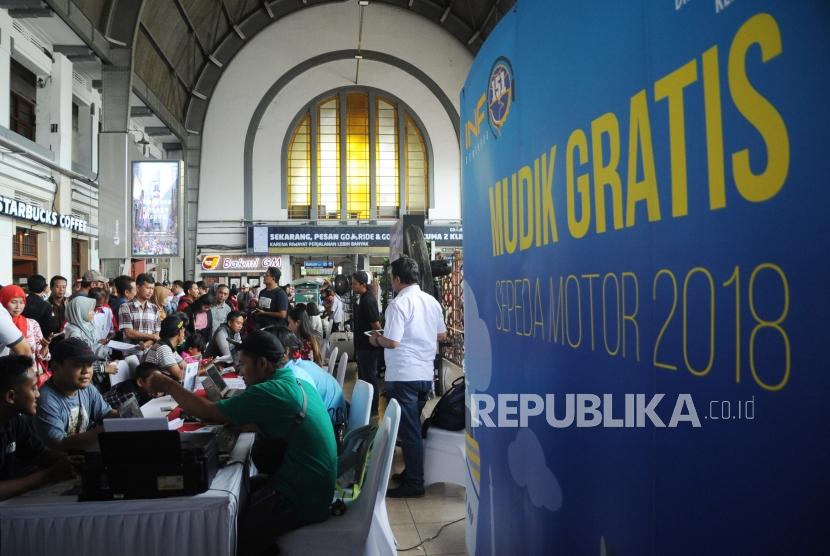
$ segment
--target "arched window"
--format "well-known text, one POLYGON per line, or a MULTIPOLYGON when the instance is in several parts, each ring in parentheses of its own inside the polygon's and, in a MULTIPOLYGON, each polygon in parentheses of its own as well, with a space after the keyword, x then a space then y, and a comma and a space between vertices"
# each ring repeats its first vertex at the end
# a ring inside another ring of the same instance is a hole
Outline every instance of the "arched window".
POLYGON ((306 106, 296 118, 287 136, 288 142, 284 152, 284 166, 285 199, 289 219, 334 220, 368 220, 397 218, 403 214, 427 214, 430 195, 429 143, 417 119, 401 101, 372 89, 349 89, 334 92, 306 106))

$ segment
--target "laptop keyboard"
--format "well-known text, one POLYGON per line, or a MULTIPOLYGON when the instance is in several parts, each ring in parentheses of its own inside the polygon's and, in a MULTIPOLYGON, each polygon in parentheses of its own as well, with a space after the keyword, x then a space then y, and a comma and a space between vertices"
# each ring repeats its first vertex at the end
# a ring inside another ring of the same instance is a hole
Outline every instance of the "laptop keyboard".
POLYGON ((216 439, 218 451, 221 453, 230 453, 235 446, 239 435, 238 432, 224 426, 215 429, 216 439))

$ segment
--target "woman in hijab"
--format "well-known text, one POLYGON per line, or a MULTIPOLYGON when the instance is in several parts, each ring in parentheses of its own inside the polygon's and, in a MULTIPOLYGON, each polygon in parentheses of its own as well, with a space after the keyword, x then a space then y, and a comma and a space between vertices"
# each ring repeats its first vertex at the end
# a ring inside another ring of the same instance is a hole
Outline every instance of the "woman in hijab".
POLYGON ((118 370, 116 363, 107 363, 111 350, 105 345, 106 340, 96 341, 96 331, 93 323, 95 314, 96 300, 85 296, 79 296, 67 301, 66 314, 67 322, 63 331, 66 338, 80 338, 91 348, 98 361, 93 363, 94 379, 95 384, 101 389, 105 389, 105 385, 108 374, 115 374, 118 370))
POLYGON ((168 288, 161 285, 156 285, 154 289, 154 294, 151 301, 158 307, 159 311, 160 319, 163 320, 168 316, 167 307, 169 306, 170 300, 173 296, 172 291, 168 288))
POLYGON ((42 384, 50 375, 44 362, 49 360, 49 342, 44 337, 39 324, 36 320, 27 318, 22 314, 26 304, 26 295, 23 289, 16 285, 8 285, 0 289, 0 303, 8 310, 13 322, 29 345, 36 359, 38 378, 38 384, 42 384))

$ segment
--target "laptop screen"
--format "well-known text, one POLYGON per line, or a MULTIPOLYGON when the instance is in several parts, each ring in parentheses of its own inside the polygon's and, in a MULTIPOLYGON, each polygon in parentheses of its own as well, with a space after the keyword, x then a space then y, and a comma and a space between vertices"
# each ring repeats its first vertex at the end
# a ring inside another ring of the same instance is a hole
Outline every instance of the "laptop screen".
POLYGON ((224 392, 227 386, 222 376, 221 372, 217 369, 215 365, 210 365, 206 371, 208 375, 220 391, 224 392))
POLYGON ((193 363, 189 363, 186 368, 183 381, 183 385, 186 390, 193 392, 196 390, 196 379, 198 374, 199 362, 195 362, 193 363))

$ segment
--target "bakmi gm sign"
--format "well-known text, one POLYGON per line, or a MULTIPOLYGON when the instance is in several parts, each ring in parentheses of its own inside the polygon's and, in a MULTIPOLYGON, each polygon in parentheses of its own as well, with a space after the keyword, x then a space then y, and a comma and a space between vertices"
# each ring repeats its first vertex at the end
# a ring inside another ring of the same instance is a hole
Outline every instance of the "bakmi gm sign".
POLYGON ((466 439, 468 473, 467 546, 472 554, 829 554, 827 500, 830 496, 830 379, 825 321, 830 307, 830 230, 828 224, 830 160, 830 3, 819 1, 634 1, 626 2, 522 2, 504 17, 478 53, 461 95, 465 246, 465 328, 468 405, 472 404, 466 439), (492 424, 482 423, 480 400, 493 400, 492 424), (578 426, 562 426, 575 405, 578 426), (681 419, 667 426, 682 400, 681 419), (505 418, 510 401, 517 419, 505 418))

